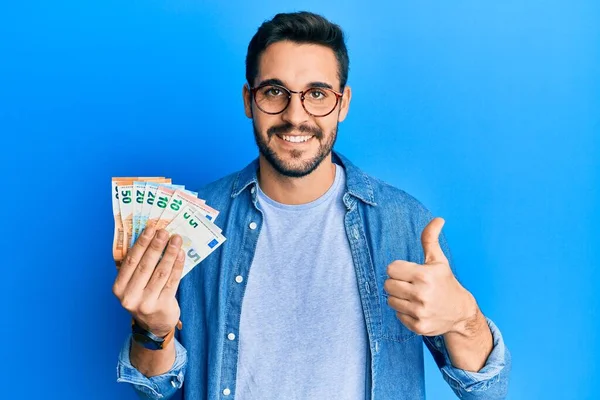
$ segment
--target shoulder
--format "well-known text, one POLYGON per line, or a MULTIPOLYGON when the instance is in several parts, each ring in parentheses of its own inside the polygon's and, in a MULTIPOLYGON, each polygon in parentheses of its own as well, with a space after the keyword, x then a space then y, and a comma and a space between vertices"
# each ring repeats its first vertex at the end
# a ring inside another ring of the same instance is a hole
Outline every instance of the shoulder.
POLYGON ((383 210, 389 210, 390 208, 403 210, 408 215, 420 217, 426 216, 431 214, 430 212, 424 204, 414 196, 402 189, 371 175, 365 174, 365 176, 369 181, 373 189, 374 200, 377 204, 377 207, 383 210))

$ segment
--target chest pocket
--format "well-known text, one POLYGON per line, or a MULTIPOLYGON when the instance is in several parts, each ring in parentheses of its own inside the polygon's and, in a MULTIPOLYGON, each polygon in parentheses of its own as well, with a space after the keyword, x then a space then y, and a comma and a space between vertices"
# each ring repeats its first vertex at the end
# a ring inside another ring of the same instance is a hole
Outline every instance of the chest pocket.
POLYGON ((387 274, 378 275, 378 286, 382 315, 382 337, 385 339, 391 340, 399 342, 404 342, 412 339, 418 336, 418 335, 410 330, 400 321, 396 315, 396 311, 388 303, 388 294, 384 289, 384 282, 389 278, 387 274))

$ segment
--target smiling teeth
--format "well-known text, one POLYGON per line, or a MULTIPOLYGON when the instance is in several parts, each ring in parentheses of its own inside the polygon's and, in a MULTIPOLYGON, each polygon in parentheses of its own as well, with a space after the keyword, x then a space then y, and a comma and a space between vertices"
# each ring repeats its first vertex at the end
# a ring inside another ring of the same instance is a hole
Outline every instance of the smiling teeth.
POLYGON ((313 137, 311 136, 292 136, 282 135, 282 138, 287 141, 290 142, 299 143, 304 142, 313 137))

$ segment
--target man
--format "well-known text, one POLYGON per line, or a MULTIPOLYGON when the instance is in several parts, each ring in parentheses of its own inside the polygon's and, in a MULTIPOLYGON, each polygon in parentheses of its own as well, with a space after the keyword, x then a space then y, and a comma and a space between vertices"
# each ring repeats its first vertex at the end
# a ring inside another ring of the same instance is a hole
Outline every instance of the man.
POLYGON ((246 168, 199 189, 199 196, 221 212, 219 220, 228 241, 181 281, 183 262, 180 237, 149 229, 137 240, 120 269, 112 290, 135 320, 134 336, 126 341, 118 362, 118 381, 131 383, 142 399, 167 399, 177 392, 186 400, 215 399, 425 399, 422 340, 432 354, 444 378, 460 399, 500 399, 506 397, 511 357, 496 326, 481 313, 473 296, 453 277, 447 243, 441 231, 444 220, 435 217, 413 197, 366 174, 341 155, 332 151, 339 123, 347 117, 352 91, 347 85, 348 57, 341 29, 318 15, 304 12, 277 15, 260 27, 248 46, 243 97, 246 115, 252 120, 260 156, 246 168), (174 329, 181 318, 182 331, 174 329))

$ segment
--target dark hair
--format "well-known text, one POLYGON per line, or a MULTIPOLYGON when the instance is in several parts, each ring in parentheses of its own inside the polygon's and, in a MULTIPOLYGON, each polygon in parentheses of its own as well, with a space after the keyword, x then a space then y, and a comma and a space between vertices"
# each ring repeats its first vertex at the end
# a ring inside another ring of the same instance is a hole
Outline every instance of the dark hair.
POLYGON ((338 62, 338 77, 340 81, 341 91, 345 86, 348 78, 349 60, 343 32, 339 26, 330 22, 322 16, 309 12, 297 12, 293 13, 281 13, 261 25, 249 43, 246 59, 246 79, 251 87, 257 75, 260 56, 268 46, 274 43, 287 40, 298 43, 317 44, 331 48, 334 52, 338 62))

